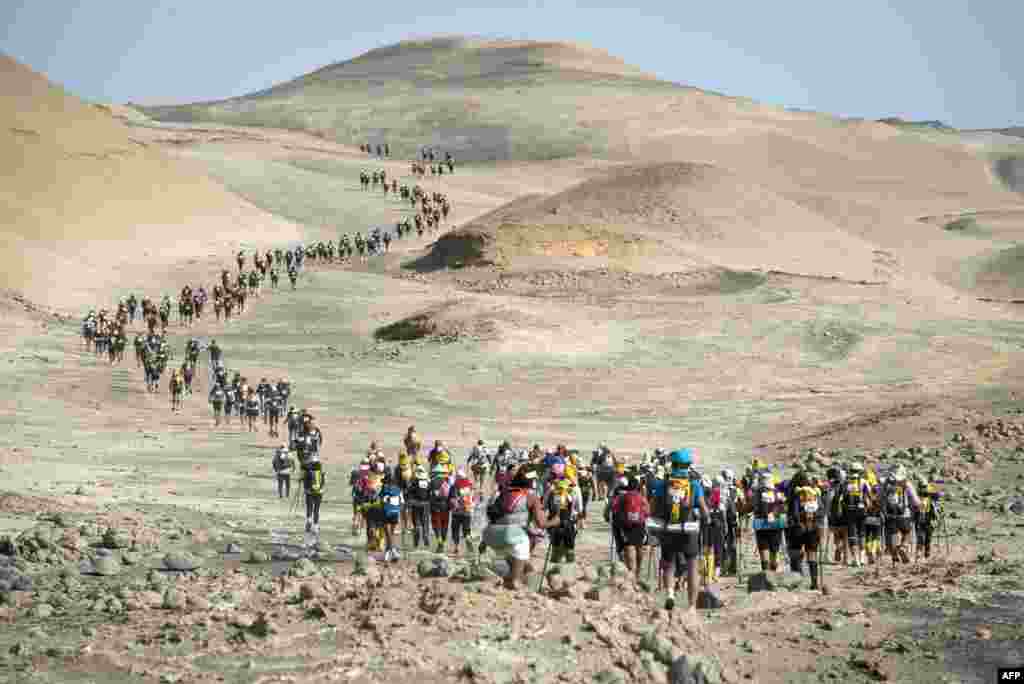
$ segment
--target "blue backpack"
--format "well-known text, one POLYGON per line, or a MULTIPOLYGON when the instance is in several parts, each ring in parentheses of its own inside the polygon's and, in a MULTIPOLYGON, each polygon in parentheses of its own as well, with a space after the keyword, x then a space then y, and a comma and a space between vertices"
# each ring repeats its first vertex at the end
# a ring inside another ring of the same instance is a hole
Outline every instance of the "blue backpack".
POLYGON ((392 484, 388 484, 383 487, 381 491, 381 497, 383 512, 386 519, 390 521, 394 521, 398 519, 401 513, 402 499, 402 493, 399 487, 392 484))

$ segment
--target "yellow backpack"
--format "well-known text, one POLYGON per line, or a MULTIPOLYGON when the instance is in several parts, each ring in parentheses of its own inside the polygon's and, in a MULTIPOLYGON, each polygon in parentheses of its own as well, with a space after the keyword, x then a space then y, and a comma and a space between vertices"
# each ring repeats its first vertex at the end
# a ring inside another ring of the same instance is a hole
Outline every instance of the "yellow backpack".
POLYGON ((669 513, 667 522, 670 524, 677 524, 685 521, 692 506, 692 492, 690 480, 686 478, 674 478, 669 480, 666 490, 666 494, 668 503, 669 513))

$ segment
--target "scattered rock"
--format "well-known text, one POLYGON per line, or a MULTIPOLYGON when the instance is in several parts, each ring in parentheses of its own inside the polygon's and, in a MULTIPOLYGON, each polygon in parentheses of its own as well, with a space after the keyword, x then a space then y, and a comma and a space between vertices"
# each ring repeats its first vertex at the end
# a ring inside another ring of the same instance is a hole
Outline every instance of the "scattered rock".
POLYGON ((673 665, 673 647, 671 642, 657 634, 655 630, 647 631, 642 637, 638 645, 639 650, 652 653, 657 660, 662 663, 669 666, 673 665))
POLYGON ((208 600, 201 596, 190 595, 188 598, 188 605, 193 609, 199 611, 206 611, 210 610, 211 606, 208 600))
POLYGON ((446 559, 442 558, 435 558, 433 559, 424 559, 417 564, 417 572, 421 578, 442 578, 449 577, 450 573, 449 565, 446 559))
POLYGON ((293 563, 287 573, 289 577, 303 578, 315 576, 319 574, 319 569, 317 565, 309 559, 301 558, 293 563))
POLYGON ((169 588, 164 592, 161 607, 168 610, 179 610, 185 607, 186 599, 183 593, 174 588, 169 588))
POLYGON ((976 636, 982 640, 990 640, 992 637, 992 630, 986 627, 978 627, 975 631, 976 636))
POLYGON ((201 566, 201 560, 186 552, 171 552, 164 556, 163 563, 164 568, 174 571, 191 571, 195 570, 201 566))
POLYGON ((314 586, 309 583, 302 583, 299 588, 299 596, 300 600, 305 601, 311 600, 317 596, 317 592, 314 586))
POLYGON ((54 612, 54 608, 50 605, 46 603, 41 603, 33 606, 31 612, 33 617, 41 619, 45 619, 51 617, 54 612))
POLYGON ((119 557, 115 555, 97 555, 92 564, 96 574, 104 576, 113 576, 119 574, 121 570, 121 565, 119 557))
POLYGON ((601 586, 593 586, 585 592, 584 597, 585 599, 599 602, 603 600, 606 588, 601 586))
POLYGON ((270 562, 271 559, 270 555, 263 551, 255 550, 251 550, 247 555, 245 559, 245 563, 258 564, 270 562))
POLYGON ((243 548, 237 544, 232 542, 227 544, 224 553, 227 554, 243 554, 243 548))
POLYGON ((627 679, 625 673, 617 669, 608 669, 598 672, 593 679, 596 684, 627 684, 627 679))
POLYGON ((684 655, 672 662, 669 677, 669 684, 720 684, 722 680, 720 662, 713 656, 706 656, 684 655))

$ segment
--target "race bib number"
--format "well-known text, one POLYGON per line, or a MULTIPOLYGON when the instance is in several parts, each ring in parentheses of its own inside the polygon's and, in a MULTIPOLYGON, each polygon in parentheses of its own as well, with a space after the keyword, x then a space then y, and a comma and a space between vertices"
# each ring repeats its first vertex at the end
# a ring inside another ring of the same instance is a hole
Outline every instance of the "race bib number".
POLYGON ((674 524, 666 524, 664 528, 668 532, 681 532, 683 529, 683 524, 679 523, 674 524))
POLYGON ((641 519, 641 514, 637 512, 629 512, 627 515, 627 521, 635 523, 639 523, 641 519))
POLYGON ((761 497, 762 502, 771 503, 775 501, 775 493, 767 491, 766 492, 762 492, 761 497))
POLYGON ((425 490, 429 487, 429 482, 426 480, 419 480, 417 484, 418 484, 418 488, 421 489, 425 490))
POLYGON ((691 533, 695 533, 699 531, 700 524, 695 521, 683 523, 682 527, 684 532, 691 533))
POLYGON ((849 483, 847 486, 847 490, 849 494, 854 495, 859 495, 860 491, 859 484, 849 483))
POLYGON ((808 513, 816 513, 818 510, 818 502, 812 501, 804 504, 804 511, 808 513))
POLYGON ((386 501, 390 506, 399 507, 401 506, 401 497, 395 496, 386 497, 386 501))

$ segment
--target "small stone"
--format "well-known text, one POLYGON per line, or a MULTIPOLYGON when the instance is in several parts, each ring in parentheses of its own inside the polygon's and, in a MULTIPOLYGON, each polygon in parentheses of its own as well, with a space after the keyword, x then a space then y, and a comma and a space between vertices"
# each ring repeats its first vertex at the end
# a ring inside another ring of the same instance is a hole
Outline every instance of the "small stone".
POLYGON ((188 553, 182 552, 171 552, 164 556, 163 561, 163 565, 167 570, 182 571, 191 571, 197 569, 201 564, 201 560, 188 553))
POLYGON ((54 609, 51 605, 44 603, 36 604, 32 609, 32 616, 43 620, 50 617, 54 614, 54 609))
POLYGON ((233 542, 226 545, 224 553, 227 554, 243 554, 243 548, 237 544, 233 542))
POLYGON ((185 607, 185 596, 179 590, 172 588, 168 588, 164 593, 162 599, 162 608, 169 610, 179 610, 185 607))
POLYGON ((190 595, 188 598, 188 606, 197 611, 208 611, 211 607, 209 601, 202 596, 190 595))
POLYGON ((601 602, 603 599, 603 594, 606 588, 599 586, 593 586, 584 593, 584 599, 601 602))
POLYGON ((990 640, 992 637, 992 630, 986 627, 978 627, 975 631, 976 636, 981 640, 990 640))
POLYGON ((317 596, 317 592, 311 583, 302 583, 299 588, 299 594, 300 600, 305 601, 311 600, 317 596))
POLYGON ((663 664, 671 666, 673 662, 673 648, 671 642, 657 634, 656 630, 651 630, 644 634, 639 643, 640 650, 652 653, 657 660, 663 664))
POLYGON ((308 559, 303 558, 298 560, 289 568, 288 573, 289 576, 299 578, 304 578, 314 576, 318 574, 318 566, 308 559))
POLYGON ((113 576, 121 573, 121 564, 119 558, 115 555, 108 555, 102 556, 98 555, 92 562, 95 573, 104 576, 113 576))
POLYGON ((683 655, 672 663, 669 678, 669 684, 718 684, 722 683, 721 664, 715 656, 707 656, 683 655))
POLYGON ((270 555, 263 551, 255 550, 251 550, 248 554, 245 560, 245 563, 258 564, 270 562, 271 558, 270 555))

